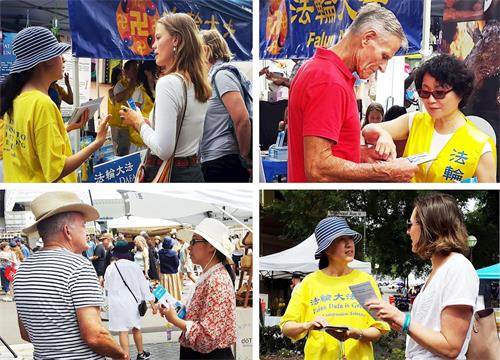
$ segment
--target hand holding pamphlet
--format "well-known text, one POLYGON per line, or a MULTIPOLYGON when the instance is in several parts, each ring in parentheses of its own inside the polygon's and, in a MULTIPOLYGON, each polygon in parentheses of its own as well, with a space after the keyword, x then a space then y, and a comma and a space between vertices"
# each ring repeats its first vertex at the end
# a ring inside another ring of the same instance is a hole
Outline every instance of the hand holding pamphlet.
POLYGON ((436 159, 436 157, 426 152, 422 152, 422 153, 415 154, 407 157, 405 158, 413 164, 419 165, 427 162, 432 161, 436 159))
POLYGON ((70 124, 71 124, 78 121, 85 110, 88 109, 88 119, 84 119, 87 120, 91 118, 92 118, 99 107, 104 97, 100 97, 100 98, 83 103, 79 106, 75 108, 70 118, 69 123, 70 124))
POLYGON ((365 282, 349 286, 350 289, 353 295, 361 306, 376 320, 376 311, 370 309, 364 304, 368 301, 374 299, 379 300, 370 282, 367 281, 365 282))
POLYGON ((162 286, 158 285, 153 291, 153 295, 157 298, 159 303, 167 308, 174 307, 177 311, 177 316, 181 319, 185 318, 186 313, 186 309, 180 301, 176 299, 162 286))

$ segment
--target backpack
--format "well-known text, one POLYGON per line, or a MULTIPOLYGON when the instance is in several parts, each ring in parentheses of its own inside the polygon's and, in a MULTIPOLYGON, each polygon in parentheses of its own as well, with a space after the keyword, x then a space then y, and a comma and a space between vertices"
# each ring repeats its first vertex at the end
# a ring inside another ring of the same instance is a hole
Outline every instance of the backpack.
MULTIPOLYGON (((221 98, 220 93, 215 83, 215 78, 217 73, 222 70, 227 70, 231 72, 238 80, 243 90, 243 99, 245 103, 246 108, 249 115, 249 119, 251 124, 251 128, 253 129, 253 99, 251 93, 252 87, 251 83, 240 71, 237 67, 229 63, 224 63, 216 67, 211 75, 211 85, 215 92, 216 96, 220 99, 222 104, 225 106, 221 98)), ((233 135, 233 136, 237 144, 237 138, 235 132, 234 125, 233 121, 229 117, 228 123, 228 127, 233 135)), ((250 151, 248 155, 252 159, 253 137, 253 130, 251 133, 250 151)))

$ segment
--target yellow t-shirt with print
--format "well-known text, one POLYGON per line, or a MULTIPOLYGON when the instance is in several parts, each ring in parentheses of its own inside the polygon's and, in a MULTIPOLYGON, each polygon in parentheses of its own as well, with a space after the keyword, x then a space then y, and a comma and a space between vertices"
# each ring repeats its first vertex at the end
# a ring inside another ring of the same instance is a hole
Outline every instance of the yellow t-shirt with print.
MULTIPOLYGON (((380 299, 381 297, 377 284, 369 274, 356 270, 346 275, 338 277, 329 276, 319 270, 308 275, 294 291, 285 313, 280 322, 281 329, 287 321, 294 321, 300 323, 312 321, 316 316, 321 316, 328 320, 332 326, 346 326, 364 329, 375 327, 383 333, 389 332, 390 328, 387 323, 373 319, 369 313, 364 310, 354 297, 348 286, 369 281, 380 299)), ((337 359, 340 351, 340 342, 324 331, 313 330, 300 334, 292 340, 296 341, 308 336, 304 350, 306 360, 324 360, 337 359)), ((374 360, 373 348, 371 343, 348 338, 344 343, 346 359, 369 360, 374 360)))
MULTIPOLYGON (((13 103, 12 118, 7 112, 4 117, 5 124, 4 135, 4 176, 5 182, 53 182, 61 175, 67 157, 73 155, 69 139, 60 111, 48 95, 36 90, 32 90, 23 93, 16 97, 13 103)), ((61 179, 60 182, 77 182, 76 171, 61 179)))

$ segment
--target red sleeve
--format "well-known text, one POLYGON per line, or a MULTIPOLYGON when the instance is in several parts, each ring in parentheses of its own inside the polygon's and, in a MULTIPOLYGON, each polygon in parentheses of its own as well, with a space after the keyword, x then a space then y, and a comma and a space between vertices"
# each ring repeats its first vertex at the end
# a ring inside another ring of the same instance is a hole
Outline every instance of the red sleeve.
POLYGON ((213 277, 209 282, 204 292, 207 296, 204 300, 204 313, 200 316, 201 320, 194 321, 189 332, 186 337, 186 341, 193 350, 204 353, 207 353, 221 347, 221 344, 227 343, 228 338, 233 337, 236 331, 235 326, 235 304, 234 291, 227 283, 220 281, 220 277, 213 277))
POLYGON ((316 136, 325 138, 333 141, 337 143, 342 126, 345 119, 346 106, 348 99, 345 89, 338 84, 329 82, 322 82, 309 87, 303 102, 304 106, 303 117, 303 136, 316 136))

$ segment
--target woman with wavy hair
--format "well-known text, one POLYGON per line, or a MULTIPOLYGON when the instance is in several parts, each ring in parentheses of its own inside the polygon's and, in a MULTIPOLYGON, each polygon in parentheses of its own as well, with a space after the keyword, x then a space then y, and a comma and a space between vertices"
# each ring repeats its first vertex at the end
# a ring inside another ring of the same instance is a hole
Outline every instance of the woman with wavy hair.
POLYGON ((427 112, 415 112, 403 115, 394 120, 377 124, 368 124, 361 130, 367 144, 374 144, 377 152, 381 155, 396 157, 395 140, 407 140, 403 156, 406 157, 424 152, 430 153, 435 159, 431 162, 420 164, 418 173, 412 178, 411 182, 458 182, 475 177, 478 182, 496 182, 496 148, 492 139, 476 127, 460 110, 465 106, 473 88, 474 76, 464 63, 451 55, 440 54, 424 62, 416 71, 415 82, 420 97, 427 112))
POLYGON ((134 257, 134 261, 141 269, 146 277, 148 277, 149 263, 149 255, 148 246, 146 241, 144 237, 139 235, 134 238, 135 250, 134 257))
POLYGON ((412 252, 423 259, 432 261, 432 269, 422 289, 414 301, 411 313, 403 313, 391 304, 379 300, 366 302, 369 308, 377 311, 377 316, 390 324, 393 329, 401 331, 408 336, 406 344, 406 358, 419 360, 456 359, 464 360, 471 334, 473 312, 479 289, 479 279, 473 266, 465 256, 469 252, 466 244, 467 232, 463 217, 455 201, 451 196, 439 193, 417 199, 411 217, 407 222, 408 226, 407 234, 411 237, 412 252))
POLYGON ((153 155, 148 157, 145 164, 146 168, 144 182, 152 181, 163 161, 173 158, 173 164, 170 182, 204 182, 198 155, 207 105, 207 101, 211 94, 211 89, 207 79, 208 68, 204 58, 202 45, 198 30, 194 21, 189 15, 180 13, 170 13, 158 20, 153 46, 156 64, 163 69, 161 76, 157 82, 155 104, 150 121, 145 120, 140 112, 123 109, 120 114, 125 124, 133 126, 140 134, 142 139, 153 155), (179 115, 184 118, 179 130, 177 120, 179 115), (186 86, 186 96, 184 91, 186 86))

